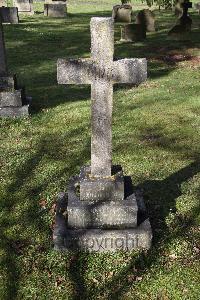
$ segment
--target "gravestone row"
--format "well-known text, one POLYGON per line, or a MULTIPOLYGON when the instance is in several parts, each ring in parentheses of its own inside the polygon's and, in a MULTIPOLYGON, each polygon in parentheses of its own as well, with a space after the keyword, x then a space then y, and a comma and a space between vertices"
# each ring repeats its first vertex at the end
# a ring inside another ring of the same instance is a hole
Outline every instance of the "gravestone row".
MULTIPOLYGON (((19 16, 18 14, 20 13, 28 15, 34 15, 33 0, 14 0, 13 3, 14 7, 6 7, 6 1, 4 0, 0 0, 0 14, 2 18, 2 22, 4 23, 8 23, 15 24, 19 23, 19 16)), ((44 9, 44 15, 48 17, 59 17, 63 18, 66 17, 67 13, 67 9, 66 0, 45 0, 44 9)))

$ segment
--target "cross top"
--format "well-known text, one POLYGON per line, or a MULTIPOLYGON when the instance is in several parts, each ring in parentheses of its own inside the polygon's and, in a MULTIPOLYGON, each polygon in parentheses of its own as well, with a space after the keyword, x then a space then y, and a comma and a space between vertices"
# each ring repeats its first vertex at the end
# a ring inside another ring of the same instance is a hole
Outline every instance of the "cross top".
POLYGON ((91 84, 91 113, 92 111, 91 120, 92 129, 91 144, 91 175, 95 177, 104 177, 111 176, 111 170, 112 160, 111 156, 112 148, 112 132, 111 128, 112 120, 113 94, 113 83, 131 83, 137 85, 147 79, 147 66, 146 59, 122 59, 117 61, 113 61, 114 47, 114 23, 112 18, 107 18, 93 17, 90 22, 91 36, 91 59, 80 59, 76 60, 70 59, 59 59, 57 65, 57 78, 59 84, 91 84))

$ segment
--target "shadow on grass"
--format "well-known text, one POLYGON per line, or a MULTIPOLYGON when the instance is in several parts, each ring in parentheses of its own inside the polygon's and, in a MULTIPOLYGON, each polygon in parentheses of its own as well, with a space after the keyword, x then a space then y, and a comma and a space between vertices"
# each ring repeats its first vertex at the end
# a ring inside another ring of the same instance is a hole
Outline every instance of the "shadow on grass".
MULTIPOLYGON (((4 290, 2 295, 5 300, 13 300, 17 298, 19 284, 21 273, 20 269, 24 268, 18 265, 17 261, 19 256, 23 255, 27 248, 30 246, 34 247, 37 252, 41 247, 45 251, 53 246, 51 236, 52 234, 50 225, 44 222, 42 216, 43 213, 39 204, 39 196, 41 192, 45 190, 50 182, 62 177, 66 173, 73 174, 77 165, 81 166, 84 164, 88 153, 89 141, 86 142, 80 153, 76 153, 71 164, 69 164, 59 172, 56 171, 56 175, 52 177, 47 174, 43 180, 39 182, 34 182, 35 171, 42 161, 44 155, 52 160, 64 160, 63 155, 60 157, 58 152, 60 147, 62 147, 63 141, 56 134, 51 134, 49 135, 41 136, 37 144, 37 149, 34 154, 18 167, 11 175, 12 181, 5 191, 0 203, 0 209, 3 217, 0 220, 1 231, 0 229, 1 250, 3 253, 1 260, 1 267, 4 272, 4 290), (49 237, 42 245, 36 242, 39 232, 49 237), (22 211, 16 211, 19 210, 18 206, 21 206, 22 211), (30 228, 31 233, 27 232, 27 228, 30 228), (13 228, 16 228, 13 234, 13 228)), ((70 132, 70 136, 77 136, 78 132, 82 130, 81 127, 70 132)))
POLYGON ((181 236, 185 236, 192 241, 192 238, 189 233, 190 228, 194 224, 194 220, 200 212, 200 205, 194 208, 186 218, 180 215, 176 219, 176 224, 174 224, 174 230, 172 233, 166 224, 166 218, 171 212, 176 213, 176 200, 181 194, 180 186, 184 182, 188 180, 200 172, 200 160, 196 160, 187 166, 181 169, 163 180, 145 181, 135 189, 143 190, 145 201, 147 205, 150 216, 154 239, 152 248, 148 251, 144 251, 136 254, 133 258, 121 271, 105 284, 101 284, 93 289, 87 288, 84 282, 84 273, 87 268, 87 253, 83 254, 76 254, 75 258, 70 267, 70 275, 76 286, 76 292, 73 298, 74 300, 81 299, 94 299, 95 295, 101 296, 106 295, 106 299, 121 299, 124 293, 128 292, 129 288, 133 285, 133 281, 128 281, 128 275, 133 276, 133 269, 135 269, 134 274, 135 277, 145 275, 157 261, 159 262, 160 257, 164 251, 164 247, 177 238, 181 236))

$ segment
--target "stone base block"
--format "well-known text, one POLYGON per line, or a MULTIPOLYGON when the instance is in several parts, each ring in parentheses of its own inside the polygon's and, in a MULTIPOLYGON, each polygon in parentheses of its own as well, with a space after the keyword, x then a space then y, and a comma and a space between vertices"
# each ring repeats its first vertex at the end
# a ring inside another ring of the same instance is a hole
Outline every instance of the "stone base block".
POLYGON ((0 76, 0 92, 5 91, 13 91, 17 88, 17 84, 16 77, 15 75, 13 76, 0 76))
POLYGON ((63 18, 66 17, 67 13, 66 8, 67 10, 66 4, 44 4, 44 15, 50 17, 56 17, 60 18, 59 17, 63 18))
POLYGON ((29 105, 23 105, 25 106, 17 107, 4 107, 0 108, 0 117, 24 117, 29 115, 29 105))
POLYGON ((90 177, 90 167, 84 167, 81 169, 80 178, 80 200, 83 201, 90 201, 90 203, 98 201, 103 201, 107 200, 112 201, 120 201, 124 199, 124 179, 122 170, 118 165, 118 169, 114 170, 113 169, 112 176, 108 178, 94 177, 90 177))
POLYGON ((71 228, 132 228, 137 226, 137 204, 135 198, 133 194, 133 197, 128 199, 121 202, 117 201, 112 201, 99 203, 95 204, 85 203, 81 201, 68 204, 67 212, 68 214, 68 227, 71 228))
POLYGON ((22 91, 20 90, 17 90, 13 91, 8 91, 0 92, 0 107, 4 107, 8 106, 15 107, 22 106, 22 91))
POLYGON ((149 249, 151 245, 152 233, 150 223, 147 218, 141 225, 136 228, 132 229, 114 230, 107 229, 101 230, 103 229, 81 229, 77 230, 73 229, 67 229, 60 235, 59 229, 55 227, 53 237, 55 248, 55 250, 69 250, 78 251, 101 252, 128 251, 145 249, 149 249))

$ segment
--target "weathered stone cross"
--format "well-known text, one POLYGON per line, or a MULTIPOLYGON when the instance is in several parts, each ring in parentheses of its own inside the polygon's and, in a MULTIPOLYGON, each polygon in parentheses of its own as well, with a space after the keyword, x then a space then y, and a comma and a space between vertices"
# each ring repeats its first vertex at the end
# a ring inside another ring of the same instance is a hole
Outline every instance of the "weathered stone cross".
POLYGON ((58 60, 57 69, 58 84, 91 84, 92 115, 91 118, 92 127, 91 148, 91 175, 95 177, 107 177, 111 176, 111 169, 112 161, 111 157, 112 145, 112 130, 111 132, 113 97, 113 83, 131 83, 137 85, 147 79, 147 66, 146 59, 124 59, 116 61, 113 61, 114 46, 114 24, 112 18, 100 18, 96 17, 91 19, 90 27, 91 29, 91 59, 68 60, 60 59, 58 60))
POLYGON ((1 21, 1 16, 0 18, 0 76, 2 75, 6 75, 7 73, 6 54, 5 51, 4 37, 3 32, 3 27, 1 21))

